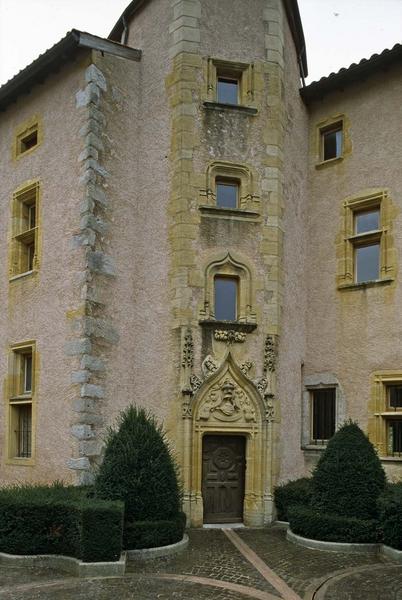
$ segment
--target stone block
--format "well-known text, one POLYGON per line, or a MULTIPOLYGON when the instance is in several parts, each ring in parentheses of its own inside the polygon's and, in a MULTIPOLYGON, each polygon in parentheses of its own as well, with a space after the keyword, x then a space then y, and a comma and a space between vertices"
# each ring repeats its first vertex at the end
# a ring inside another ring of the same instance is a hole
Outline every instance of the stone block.
POLYGON ((117 343, 120 337, 110 321, 103 319, 98 319, 91 317, 86 317, 81 320, 81 324, 82 328, 86 335, 101 338, 110 343, 117 343))
POLYGON ((83 162, 90 158, 97 160, 99 155, 98 151, 95 147, 91 146, 86 146, 82 152, 80 154, 78 158, 78 162, 83 162))
POLYGON ((89 424, 76 424, 71 427, 71 432, 74 437, 80 440, 84 440, 93 438, 96 435, 89 424))
POLYGON ((86 82, 90 83, 94 83, 96 85, 105 92, 107 89, 107 84, 106 79, 104 75, 96 65, 92 64, 85 70, 85 78, 86 82))
POLYGON ((87 369, 93 371, 104 371, 105 369, 105 365, 103 361, 99 358, 94 356, 88 355, 83 355, 81 359, 81 369, 87 369))
POLYGON ((90 105, 88 111, 89 117, 90 119, 94 119, 100 123, 101 125, 105 125, 106 124, 106 120, 105 116, 96 106, 92 105, 90 105))
POLYGON ((88 146, 92 146, 96 148, 96 149, 100 151, 104 151, 104 146, 102 141, 99 136, 96 135, 92 132, 88 133, 88 134, 85 139, 85 144, 88 146))
POLYGON ((89 381, 91 373, 87 370, 80 370, 78 371, 73 371, 71 375, 71 383, 76 384, 86 383, 89 381))
POLYGON ((104 398, 104 389, 100 386, 94 384, 90 384, 86 383, 81 386, 81 397, 87 397, 100 399, 104 398))
POLYGON ((78 398, 73 403, 73 411, 79 413, 97 413, 99 409, 98 401, 92 398, 78 398))
POLYGON ((81 229, 85 230, 88 229, 94 230, 102 235, 104 235, 108 229, 108 224, 93 215, 89 214, 91 215, 86 215, 81 218, 80 225, 81 229))
POLYGON ((79 234, 73 236, 71 243, 73 248, 77 248, 83 246, 94 246, 96 241, 96 233, 92 230, 88 229, 83 232, 79 234))
POLYGON ((84 161, 83 166, 86 170, 91 170, 91 169, 101 176, 105 178, 109 177, 109 175, 108 171, 101 166, 98 161, 92 158, 89 158, 84 161))
POLYGON ((201 17, 201 4, 199 0, 179 0, 174 6, 174 16, 173 14, 174 20, 183 16, 192 17, 198 19, 201 17))
POLYGON ((86 195, 92 199, 95 202, 103 207, 107 206, 108 205, 108 201, 105 192, 101 186, 93 184, 91 184, 87 186, 86 195))
POLYGON ((97 440, 91 440, 85 441, 86 440, 79 442, 79 452, 80 456, 86 456, 91 457, 96 456, 100 456, 102 452, 102 447, 103 445, 101 441, 97 440))
POLYGON ((96 273, 102 274, 108 276, 116 276, 116 271, 113 259, 102 252, 98 251, 89 251, 87 254, 87 265, 90 270, 96 273))
POLYGON ((77 470, 89 470, 90 466, 89 458, 85 457, 81 457, 79 458, 71 458, 67 460, 67 465, 70 469, 77 470))
POLYGON ((89 338, 84 338, 80 339, 76 339, 66 343, 65 348, 65 354, 69 356, 75 356, 83 354, 90 354, 92 349, 92 345, 89 338))

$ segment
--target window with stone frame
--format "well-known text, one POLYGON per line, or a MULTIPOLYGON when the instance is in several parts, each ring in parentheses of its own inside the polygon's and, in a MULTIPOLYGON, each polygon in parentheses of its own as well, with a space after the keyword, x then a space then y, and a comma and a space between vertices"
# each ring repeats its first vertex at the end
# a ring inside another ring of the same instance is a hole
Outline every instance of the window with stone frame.
POLYGON ((391 235, 392 223, 392 213, 390 200, 386 191, 382 190, 371 194, 350 198, 343 203, 343 229, 338 244, 338 284, 339 288, 361 285, 391 282, 393 280, 394 272, 395 252, 391 235))
POLYGON ((370 403, 369 436, 371 440, 377 448, 380 455, 385 458, 402 458, 402 372, 398 372, 383 371, 374 374, 372 381, 372 387, 370 403))
POLYGON ((255 176, 252 171, 247 165, 223 161, 214 161, 208 165, 206 173, 206 179, 205 188, 200 188, 200 209, 204 212, 209 212, 214 216, 218 212, 222 218, 226 215, 230 216, 230 211, 236 211, 236 216, 241 219, 243 211, 245 217, 253 217, 258 218, 260 209, 260 198, 258 194, 255 182, 255 176))
POLYGON ((8 398, 8 459, 16 463, 30 462, 33 457, 33 409, 35 389, 35 342, 27 342, 12 347, 9 359, 8 398))
POLYGON ((343 121, 342 120, 320 128, 320 157, 322 162, 334 159, 339 158, 343 155, 343 121))
POLYGON ((328 372, 323 372, 303 376, 302 411, 302 434, 301 445, 304 450, 316 450, 324 448, 329 440, 346 417, 346 405, 345 396, 341 386, 335 374, 328 372))
POLYGON ((334 435, 336 424, 336 387, 321 387, 319 388, 310 390, 311 402, 311 444, 326 444, 330 438, 334 435))
POLYGON ((207 267, 205 273, 204 299, 200 313, 200 322, 222 321, 248 325, 254 328, 256 324, 255 302, 252 277, 250 267, 228 254, 222 258, 211 262, 207 267))
POLYGON ((15 132, 13 155, 15 159, 19 159, 29 154, 39 146, 42 140, 40 121, 36 115, 27 121, 18 126, 15 132))
POLYGON ((251 107, 254 103, 254 69, 252 64, 228 61, 211 58, 207 61, 207 101, 229 106, 238 106, 251 107))
POLYGON ((36 181, 21 188, 13 194, 12 209, 10 263, 10 276, 11 278, 25 274, 29 274, 38 269, 38 230, 39 192, 39 182, 36 181))

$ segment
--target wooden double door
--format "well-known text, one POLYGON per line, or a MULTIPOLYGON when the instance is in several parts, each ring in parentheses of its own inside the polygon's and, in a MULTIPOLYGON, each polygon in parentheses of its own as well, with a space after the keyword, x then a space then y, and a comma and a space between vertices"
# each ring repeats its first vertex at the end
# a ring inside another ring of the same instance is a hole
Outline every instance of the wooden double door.
POLYGON ((243 522, 244 485, 245 477, 245 447, 246 439, 240 436, 208 435, 203 437, 203 452, 202 489, 204 512, 204 523, 218 523, 243 522))

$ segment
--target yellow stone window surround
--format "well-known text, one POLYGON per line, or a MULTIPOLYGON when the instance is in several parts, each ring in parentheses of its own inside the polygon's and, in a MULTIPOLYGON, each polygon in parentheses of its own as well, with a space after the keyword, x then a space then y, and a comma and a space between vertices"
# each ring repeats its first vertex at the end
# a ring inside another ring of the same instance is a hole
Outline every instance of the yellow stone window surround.
POLYGON ((39 269, 39 235, 40 223, 39 219, 40 213, 40 184, 38 180, 34 180, 25 183, 16 190, 13 194, 11 210, 11 228, 9 274, 10 280, 34 273, 39 269))
MULTIPOLYGON (((368 433, 370 439, 377 449, 380 456, 391 460, 395 460, 390 443, 390 425, 396 421, 402 421, 402 407, 391 407, 389 400, 389 391, 391 387, 397 385, 402 386, 402 371, 395 371, 387 370, 374 373, 371 379, 371 389, 369 405, 369 410, 368 433)), ((402 460, 402 453, 398 453, 397 459, 402 460)))
POLYGON ((244 324, 256 324, 255 300, 254 295, 252 274, 250 267, 234 258, 228 253, 222 258, 212 262, 208 265, 205 271, 205 278, 204 297, 203 304, 200 310, 200 322, 215 320, 214 297, 214 281, 216 276, 236 278, 238 282, 237 323, 244 324))
POLYGON ((216 59, 209 57, 206 61, 206 88, 205 99, 210 102, 218 102, 217 93, 217 85, 219 77, 231 79, 238 82, 238 106, 254 107, 255 86, 254 65, 245 63, 228 61, 216 59))
POLYGON ((371 190, 348 198, 342 204, 342 229, 338 237, 337 246, 337 263, 338 267, 337 282, 339 289, 347 288, 364 287, 375 284, 388 283, 392 282, 395 276, 395 265, 396 259, 392 233, 392 224, 395 213, 388 191, 384 189, 371 190), (362 245, 370 245, 370 243, 379 244, 379 276, 377 280, 362 282, 356 282, 356 276, 355 255, 356 249, 362 245), (371 210, 379 210, 379 227, 377 231, 355 234, 355 219, 357 214, 371 210))
POLYGON ((34 466, 35 451, 36 395, 38 371, 38 361, 35 341, 30 340, 10 346, 8 365, 8 375, 6 385, 6 411, 7 417, 6 440, 6 460, 8 464, 27 466, 34 466))
POLYGON ((42 142, 43 137, 41 120, 36 114, 19 125, 14 132, 14 140, 12 152, 13 159, 17 160, 28 155, 38 148, 42 142))
POLYGON ((258 212, 260 208, 260 199, 256 189, 256 178, 251 169, 246 165, 237 163, 233 163, 226 161, 214 161, 208 165, 206 173, 206 179, 205 188, 200 190, 200 208, 217 208, 216 191, 217 182, 226 180, 238 182, 239 192, 238 205, 237 209, 229 209, 221 208, 220 211, 234 211, 232 210, 258 212))
POLYGON ((338 113, 324 119, 318 123, 313 130, 312 148, 314 149, 315 165, 317 169, 325 168, 333 164, 341 161, 346 157, 351 154, 352 146, 350 131, 349 120, 343 113, 338 113), (324 138, 325 134, 337 130, 341 131, 342 145, 340 153, 335 157, 324 160, 324 138))

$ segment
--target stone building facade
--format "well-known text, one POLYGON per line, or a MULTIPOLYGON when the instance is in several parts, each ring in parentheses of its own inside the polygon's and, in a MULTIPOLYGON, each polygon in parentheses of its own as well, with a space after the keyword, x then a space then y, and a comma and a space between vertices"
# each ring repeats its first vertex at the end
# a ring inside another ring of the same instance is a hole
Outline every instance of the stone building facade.
POLYGON ((55 480, 89 483, 101 458, 104 430, 130 402, 147 407, 164 423, 182 471, 185 510, 191 523, 238 521, 259 527, 273 519, 273 485, 309 472, 333 431, 347 416, 358 420, 376 444, 390 477, 399 478, 402 448, 402 348, 399 341, 401 285, 398 276, 398 255, 401 248, 399 146, 400 47, 300 90, 307 72, 304 39, 296 0, 132 0, 106 40, 75 30, 0 89, 0 140, 2 172, 0 235, 0 369, 4 398, 0 413, 1 482, 55 480))

